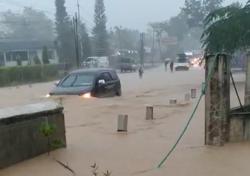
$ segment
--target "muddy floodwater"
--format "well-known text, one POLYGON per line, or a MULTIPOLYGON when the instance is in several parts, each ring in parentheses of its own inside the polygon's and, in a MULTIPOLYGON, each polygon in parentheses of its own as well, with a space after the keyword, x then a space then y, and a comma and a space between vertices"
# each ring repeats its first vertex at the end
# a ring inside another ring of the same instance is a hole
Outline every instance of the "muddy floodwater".
MULTIPOLYGON (((54 161, 56 159, 64 163, 74 170, 77 176, 84 176, 91 175, 91 164, 97 163, 100 173, 110 169, 113 176, 132 176, 136 175, 151 176, 228 176, 249 175, 250 171, 249 163, 250 161, 250 143, 244 143, 228 144, 223 147, 210 147, 204 146, 204 99, 198 109, 198 111, 183 139, 174 152, 161 169, 157 169, 157 166, 174 143, 184 126, 197 100, 197 98, 188 102, 184 102, 185 94, 190 92, 190 89, 195 88, 200 95, 201 84, 204 80, 204 70, 200 69, 193 69, 187 72, 174 72, 176 73, 165 72, 163 67, 154 69, 147 70, 142 80, 139 79, 137 73, 125 73, 119 75, 122 82, 123 95, 120 97, 101 99, 83 99, 79 97, 64 97, 62 101, 65 108, 66 131, 67 141, 67 148, 58 150, 53 152, 50 157, 45 154, 30 160, 24 161, 6 169, 0 170, 0 176, 68 176, 72 175, 69 171, 54 161), (117 116, 120 114, 128 114, 129 118, 128 127, 128 133, 117 133, 117 116), (155 120, 151 121, 145 121, 145 107, 153 104, 155 113, 155 120), (176 106, 169 106, 169 99, 176 98, 180 104, 176 106)), ((48 101, 44 97, 53 86, 53 82, 46 83, 7 88, 0 89, 0 107, 5 107, 43 101, 48 101)), ((244 77, 242 73, 235 76, 241 97, 243 97, 244 89, 244 77)), ((238 105, 232 88, 231 103, 233 107, 238 105)))

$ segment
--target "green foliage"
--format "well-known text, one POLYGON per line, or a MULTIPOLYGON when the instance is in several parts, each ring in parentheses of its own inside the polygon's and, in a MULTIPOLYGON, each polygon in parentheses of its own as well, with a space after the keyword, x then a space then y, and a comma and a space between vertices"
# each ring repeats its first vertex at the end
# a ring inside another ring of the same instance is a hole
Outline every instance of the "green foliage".
POLYGON ((20 66, 22 65, 22 60, 20 58, 17 58, 16 62, 17 60, 17 65, 20 66))
POLYGON ((35 10, 29 7, 25 7, 22 12, 23 13, 15 13, 11 11, 10 10, 2 13, 1 16, 1 21, 3 21, 4 22, 0 24, 5 28, 6 28, 6 33, 5 37, 16 39, 34 40, 39 40, 43 41, 47 40, 50 41, 54 39, 54 35, 53 22, 41 11, 35 10))
POLYGON ((60 148, 64 146, 64 142, 63 144, 62 140, 61 140, 55 139, 57 140, 53 140, 51 143, 51 147, 52 149, 56 149, 60 148))
POLYGON ((83 56, 82 54, 82 59, 86 59, 86 58, 91 56, 92 54, 92 52, 91 41, 87 31, 86 27, 84 23, 80 23, 79 32, 80 30, 80 41, 82 46, 82 50, 83 56))
POLYGON ((72 28, 72 24, 66 10, 65 4, 65 0, 55 0, 56 10, 56 27, 57 37, 56 41, 57 49, 60 60, 62 63, 71 64, 75 64, 75 58, 74 38, 72 28))
POLYGON ((187 34, 189 31, 189 29, 187 23, 187 19, 186 15, 182 12, 176 16, 171 18, 169 21, 165 23, 164 29, 168 34, 169 35, 177 38, 179 42, 180 41, 183 40, 183 39, 187 34))
POLYGON ((211 12, 217 9, 219 9, 224 1, 225 0, 203 0, 203 8, 205 16, 209 14, 211 12))
POLYGON ((54 124, 51 124, 47 122, 45 122, 41 124, 40 129, 41 134, 45 135, 43 136, 46 137, 50 137, 55 133, 56 127, 54 124))
POLYGON ((187 22, 190 28, 191 27, 202 27, 204 18, 211 12, 221 7, 222 4, 224 0, 185 0, 185 4, 183 8, 182 9, 185 13, 187 16, 187 22))
POLYGON ((94 22, 95 20, 95 25, 92 32, 94 41, 95 53, 96 56, 108 56, 109 54, 109 49, 108 36, 106 28, 107 19, 105 13, 105 11, 104 0, 96 0, 95 3, 95 17, 94 22))
POLYGON ((30 83, 47 81, 51 81, 57 79, 59 76, 57 65, 43 65, 45 66, 39 65, 35 65, 37 66, 27 66, 7 67, 1 67, 0 70, 0 87, 4 86, 8 86, 20 84, 30 83))
POLYGON ((37 65, 41 65, 41 62, 38 56, 36 55, 33 60, 34 60, 34 64, 37 65))
POLYGON ((185 4, 183 10, 188 17, 187 22, 190 27, 195 27, 200 26, 202 25, 202 21, 204 17, 204 13, 201 0, 185 0, 185 4))
POLYGON ((243 49, 250 45, 250 39, 249 41, 250 34, 249 29, 250 31, 250 26, 249 22, 250 18, 250 6, 249 1, 246 6, 242 7, 238 4, 234 4, 229 6, 218 9, 208 15, 204 21, 205 29, 201 38, 202 40, 203 46, 207 52, 227 52, 232 53, 239 49, 243 49))
POLYGON ((43 136, 47 138, 47 150, 49 156, 50 153, 50 149, 51 151, 52 144, 50 139, 53 134, 54 134, 56 130, 56 126, 53 124, 47 123, 49 122, 45 122, 41 124, 40 128, 40 132, 43 136))
POLYGON ((112 46, 112 49, 117 49, 117 48, 121 49, 136 50, 138 47, 138 43, 140 35, 140 32, 136 30, 133 30, 116 26, 115 28, 114 26, 114 30, 111 31, 109 35, 110 35, 111 42, 112 46))
POLYGON ((49 59, 48 50, 46 46, 43 47, 42 56, 43 64, 49 64, 49 59))

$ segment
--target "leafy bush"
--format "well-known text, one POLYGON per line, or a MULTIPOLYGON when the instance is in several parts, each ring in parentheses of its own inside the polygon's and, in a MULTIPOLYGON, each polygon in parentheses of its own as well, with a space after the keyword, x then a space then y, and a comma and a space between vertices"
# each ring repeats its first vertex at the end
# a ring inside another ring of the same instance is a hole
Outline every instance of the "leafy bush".
POLYGON ((43 134, 43 136, 47 138, 47 151, 48 155, 50 155, 51 147, 52 143, 51 145, 51 139, 50 141, 51 136, 55 133, 56 127, 54 124, 51 124, 47 122, 45 122, 41 124, 40 129, 41 134, 43 134))
POLYGON ((46 46, 43 47, 42 56, 43 64, 49 64, 49 59, 48 50, 46 46))
POLYGON ((47 81, 51 81, 58 78, 59 77, 59 73, 57 65, 37 65, 33 66, 24 66, 10 67, 6 67, 0 68, 0 87, 3 86, 8 86, 20 84, 31 83, 47 81))
POLYGON ((34 60, 34 64, 37 65, 41 65, 41 62, 38 56, 36 55, 33 60, 34 60))

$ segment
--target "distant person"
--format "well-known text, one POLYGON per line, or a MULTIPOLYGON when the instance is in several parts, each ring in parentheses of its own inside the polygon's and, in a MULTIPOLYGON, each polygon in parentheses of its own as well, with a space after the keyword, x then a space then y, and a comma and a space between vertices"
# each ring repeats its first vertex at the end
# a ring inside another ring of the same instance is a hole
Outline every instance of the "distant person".
POLYGON ((169 59, 165 59, 164 63, 165 67, 165 71, 167 71, 168 66, 169 62, 169 59))
POLYGON ((142 79, 144 71, 143 68, 143 66, 140 66, 138 71, 139 73, 139 78, 142 79))
POLYGON ((173 72, 174 66, 174 62, 172 61, 171 60, 170 65, 171 72, 173 72))

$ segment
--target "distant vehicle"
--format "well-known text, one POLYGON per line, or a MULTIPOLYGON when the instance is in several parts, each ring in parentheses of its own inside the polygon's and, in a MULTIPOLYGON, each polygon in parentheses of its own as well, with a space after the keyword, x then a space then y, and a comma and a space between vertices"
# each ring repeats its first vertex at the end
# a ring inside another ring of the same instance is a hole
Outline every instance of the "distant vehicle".
POLYGON ((127 57, 121 57, 120 59, 120 63, 119 65, 121 72, 128 72, 128 71, 132 72, 136 72, 137 68, 137 66, 134 59, 127 57))
POLYGON ((98 67, 101 68, 108 68, 109 66, 109 60, 107 56, 101 56, 103 57, 98 57, 96 58, 98 63, 98 67))
POLYGON ((189 60, 188 60, 186 55, 184 54, 178 54, 176 59, 174 63, 174 67, 175 71, 188 71, 190 67, 190 65, 189 60))
POLYGON ((200 64, 202 60, 201 58, 197 57, 198 58, 194 58, 190 59, 190 65, 192 65, 194 67, 200 67, 200 64))
POLYGON ((120 80, 115 70, 111 69, 83 69, 75 71, 74 71, 69 74, 60 81, 59 82, 56 86, 49 94, 50 95, 78 95, 84 97, 82 98, 98 97, 119 96, 121 96, 122 93, 120 80))
POLYGON ((97 68, 98 66, 98 62, 95 58, 91 57, 88 57, 87 59, 83 61, 81 65, 82 65, 83 68, 97 68))
POLYGON ((104 56, 100 57, 89 57, 84 61, 82 63, 82 67, 85 68, 108 68, 109 66, 109 61, 108 57, 104 56))

